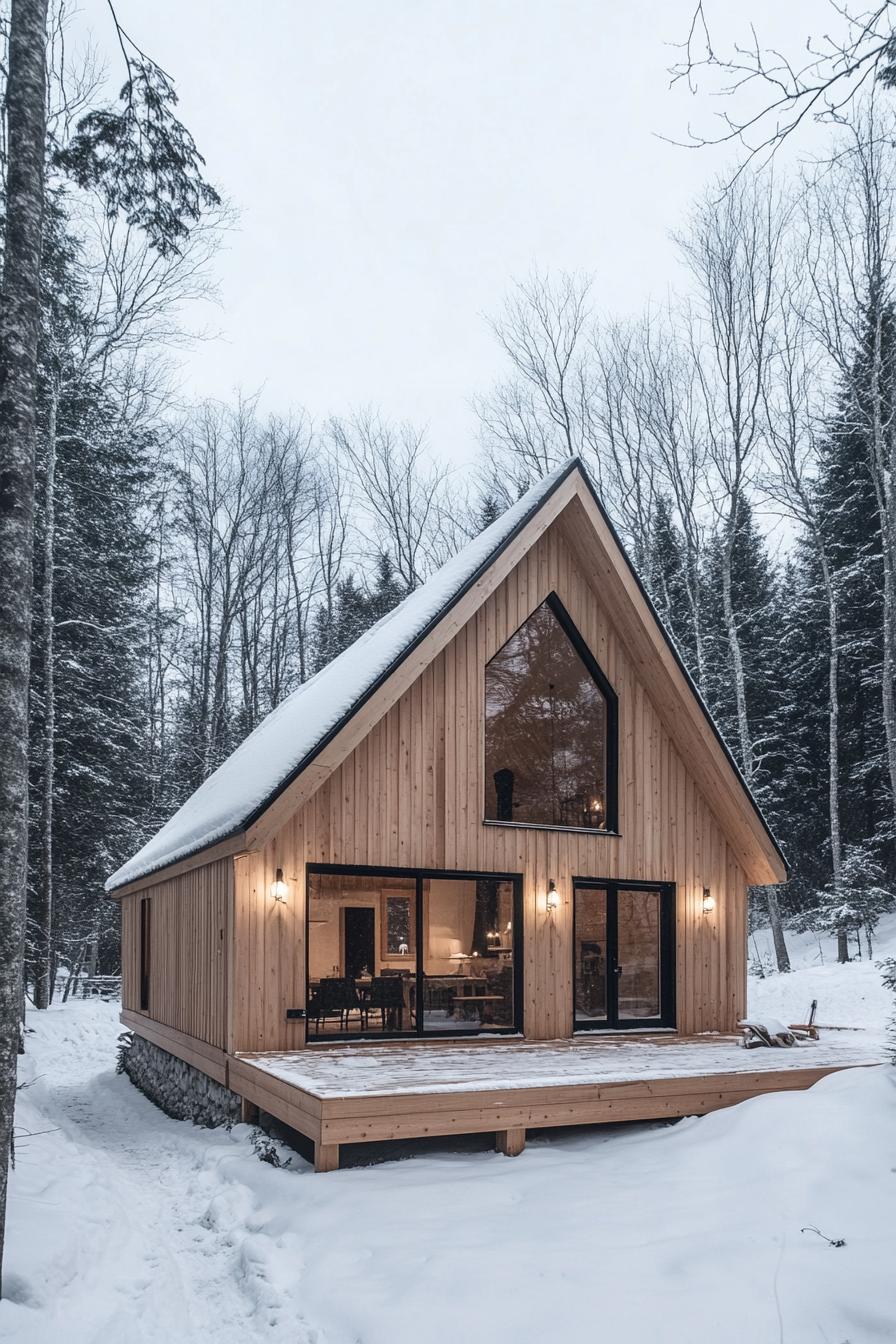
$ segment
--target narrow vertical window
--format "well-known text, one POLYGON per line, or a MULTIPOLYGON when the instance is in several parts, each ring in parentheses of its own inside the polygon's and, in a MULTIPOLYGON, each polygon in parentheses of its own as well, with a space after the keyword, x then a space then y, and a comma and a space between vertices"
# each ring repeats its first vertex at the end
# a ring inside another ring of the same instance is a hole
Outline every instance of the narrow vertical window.
POLYGON ((151 915, 150 898, 142 898, 140 902, 140 937, 139 960, 140 1002, 140 1011, 148 1011, 150 1002, 151 944, 151 915))

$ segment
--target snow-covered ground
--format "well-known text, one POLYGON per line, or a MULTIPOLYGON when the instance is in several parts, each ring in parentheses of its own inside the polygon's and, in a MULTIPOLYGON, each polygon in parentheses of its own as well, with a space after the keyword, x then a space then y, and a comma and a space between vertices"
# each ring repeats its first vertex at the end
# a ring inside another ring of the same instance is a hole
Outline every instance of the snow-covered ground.
MULTIPOLYGON (((751 937, 749 945, 751 966, 755 968, 761 962, 768 972, 764 979, 752 973, 749 979, 749 1013, 754 1016, 771 1016, 786 1022, 803 1021, 813 999, 818 999, 818 1023, 842 1026, 865 1027, 877 1032, 893 1012, 892 997, 884 987, 878 963, 883 959, 896 956, 896 914, 890 914, 882 919, 874 939, 872 959, 853 960, 845 966, 838 966, 836 940, 823 935, 786 933, 786 939, 792 967, 791 974, 779 975, 770 971, 775 964, 770 933, 764 928, 751 937)), ((855 943, 851 942, 851 954, 855 957, 855 943)))
MULTIPOLYGON (((409 1161, 348 1169, 319 1178, 294 1154, 285 1170, 258 1161, 248 1126, 223 1133, 168 1120, 113 1069, 118 1007, 81 1001, 32 1017, 17 1120, 22 1136, 12 1186, 5 1300, 0 1303, 2 1344, 257 1344, 458 1344, 530 1344, 615 1338, 630 1344, 845 1344, 896 1340, 896 1069, 881 1067, 839 1072, 805 1093, 768 1095, 702 1119, 536 1136, 515 1160, 448 1140, 409 1161), (833 1249, 807 1225, 847 1244, 833 1249)), ((794 949, 795 974, 752 983, 752 1009, 792 1019, 817 995, 821 1019, 878 1028, 891 1009, 868 964, 812 966, 808 946, 794 949)))

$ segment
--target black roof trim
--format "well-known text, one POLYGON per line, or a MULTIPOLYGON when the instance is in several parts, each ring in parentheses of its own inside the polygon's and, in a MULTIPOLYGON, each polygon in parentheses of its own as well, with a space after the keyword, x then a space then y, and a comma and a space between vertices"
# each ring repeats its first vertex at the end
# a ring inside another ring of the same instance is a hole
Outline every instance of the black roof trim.
POLYGON ((583 479, 601 516, 612 536, 642 596, 663 636, 665 641, 716 739, 741 785, 743 790, 789 876, 790 866, 772 830, 728 745, 713 718, 705 701, 664 622, 657 611, 649 594, 635 568, 617 531, 580 460, 576 458, 572 460, 579 465, 583 479))

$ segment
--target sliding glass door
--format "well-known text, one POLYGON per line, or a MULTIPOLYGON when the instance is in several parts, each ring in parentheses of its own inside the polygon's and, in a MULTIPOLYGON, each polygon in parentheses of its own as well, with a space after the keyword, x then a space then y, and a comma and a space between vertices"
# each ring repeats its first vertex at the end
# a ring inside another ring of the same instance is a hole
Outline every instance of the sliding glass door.
POLYGON ((670 1027, 675 1025, 674 982, 674 886, 580 880, 574 884, 574 1030, 629 1029, 640 1027, 670 1027))
POLYGON ((464 1036, 481 1032, 513 1032, 521 1029, 521 920, 520 879, 512 875, 322 867, 309 870, 307 900, 307 1039, 427 1035, 464 1036))

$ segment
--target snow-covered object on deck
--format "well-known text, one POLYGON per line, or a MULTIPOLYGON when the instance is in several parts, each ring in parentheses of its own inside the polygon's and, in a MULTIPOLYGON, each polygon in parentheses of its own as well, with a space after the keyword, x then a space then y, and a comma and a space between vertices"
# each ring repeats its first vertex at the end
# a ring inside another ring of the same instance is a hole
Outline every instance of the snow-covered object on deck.
POLYGON ((744 1019, 738 1024, 744 1031, 744 1045, 748 1047, 761 1045, 790 1047, 797 1044, 797 1038, 792 1029, 775 1018, 771 1017, 763 1020, 754 1019, 744 1019))
POLYGON ((105 884, 109 891, 185 857, 242 829, 313 756, 325 739, 441 616, 491 562, 507 539, 528 520, 563 477, 573 469, 579 459, 570 459, 544 478, 423 584, 322 670, 280 703, 135 856, 120 867, 105 884))

